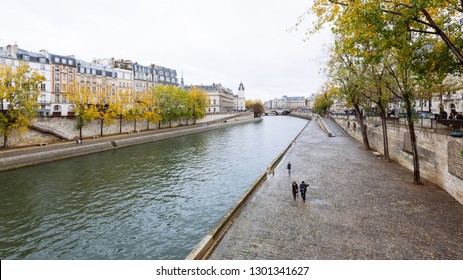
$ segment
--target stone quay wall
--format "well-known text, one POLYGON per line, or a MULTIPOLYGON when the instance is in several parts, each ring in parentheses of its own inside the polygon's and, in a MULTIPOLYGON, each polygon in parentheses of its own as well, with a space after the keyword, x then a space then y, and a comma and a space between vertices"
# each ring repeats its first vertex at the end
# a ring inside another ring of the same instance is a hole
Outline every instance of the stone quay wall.
MULTIPOLYGON (((40 117, 34 120, 34 125, 27 129, 25 133, 14 132, 9 136, 8 143, 10 147, 18 147, 31 146, 43 144, 50 144, 70 140, 74 140, 80 137, 80 131, 76 128, 77 120, 73 117, 40 117)), ((127 120, 113 119, 108 123, 102 123, 100 119, 96 119, 85 123, 82 129, 82 138, 93 138, 102 136, 101 131, 103 127, 103 136, 122 134, 151 130, 155 130, 159 128, 159 122, 149 122, 143 119, 135 120, 127 120)), ((215 114, 209 115, 202 119, 197 121, 198 124, 207 122, 212 123, 219 122, 234 117, 242 117, 247 115, 242 113, 238 114, 215 114)), ((187 120, 185 118, 180 121, 172 121, 172 127, 182 126, 193 123, 192 119, 187 120)), ((161 122, 160 128, 165 128, 169 127, 169 122, 161 122)), ((3 146, 4 139, 0 136, 0 146, 3 146)))
MULTIPOLYGON (((445 190, 463 205, 463 139, 435 133, 432 129, 422 129, 415 127, 420 166, 420 173, 423 178, 439 186, 445 190)), ((413 156, 411 150, 410 135, 407 127, 402 125, 392 124, 388 124, 388 137, 390 158, 413 172, 413 156)), ((368 139, 372 149, 384 154, 382 126, 378 123, 366 122, 368 139)), ((335 121, 352 137, 361 142, 363 141, 358 122, 352 119, 335 118, 335 121)))

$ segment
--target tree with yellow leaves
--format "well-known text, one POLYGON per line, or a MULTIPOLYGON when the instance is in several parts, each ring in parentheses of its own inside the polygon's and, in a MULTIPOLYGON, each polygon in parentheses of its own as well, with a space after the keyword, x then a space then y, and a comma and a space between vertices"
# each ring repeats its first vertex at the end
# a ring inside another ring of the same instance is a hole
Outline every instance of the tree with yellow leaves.
POLYGON ((13 130, 17 130, 23 133, 29 125, 30 126, 33 119, 37 114, 37 98, 40 92, 40 84, 46 79, 36 72, 31 72, 30 67, 25 63, 21 62, 18 67, 4 66, 0 64, 0 131, 3 135, 4 141, 3 147, 8 148, 8 137, 13 130))
POLYGON ((68 87, 67 92, 67 97, 70 102, 74 104, 75 111, 77 120, 76 127, 79 131, 79 137, 82 138, 82 130, 85 124, 99 117, 97 102, 97 96, 91 90, 89 86, 85 85, 81 85, 74 83, 68 87))
POLYGON ((253 111, 254 115, 254 118, 258 118, 262 116, 265 112, 265 109, 261 100, 259 99, 252 100, 250 99, 251 100, 246 100, 246 104, 245 105, 248 110, 253 111))
MULTIPOLYGON (((377 0, 356 1, 348 0, 315 0, 309 12, 317 16, 312 28, 308 32, 309 34, 319 31, 326 23, 334 23, 333 30, 336 34, 338 30, 345 27, 338 24, 342 21, 352 20, 354 22, 360 18, 368 20, 371 27, 377 29, 377 32, 387 32, 393 37, 406 33, 425 36, 434 39, 439 38, 453 55, 455 60, 463 65, 463 29, 461 28, 463 15, 463 1, 459 0, 387 0, 389 1, 377 0), (405 26, 407 28, 399 30, 392 28, 387 28, 397 24, 405 26)), ((358 27, 357 32, 364 32, 358 27)))
POLYGON ((193 124, 196 124, 197 119, 200 119, 206 116, 206 109, 209 103, 209 97, 206 91, 196 87, 191 87, 188 92, 187 103, 187 107, 188 111, 187 112, 188 116, 186 117, 192 117, 193 119, 193 124))

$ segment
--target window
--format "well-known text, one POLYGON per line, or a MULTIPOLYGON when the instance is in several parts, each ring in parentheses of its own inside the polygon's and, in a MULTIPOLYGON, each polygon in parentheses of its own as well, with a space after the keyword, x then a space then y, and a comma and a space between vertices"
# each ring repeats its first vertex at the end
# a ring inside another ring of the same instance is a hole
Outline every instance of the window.
MULTIPOLYGON (((59 105, 55 105, 54 108, 55 111, 61 111, 61 107, 59 105)), ((59 99, 59 96, 55 96, 58 98, 56 99, 59 99)), ((56 101, 58 102, 60 101, 56 101)))
POLYGON ((46 84, 41 84, 41 91, 46 91, 46 84))
POLYGON ((60 84, 56 83, 55 86, 55 92, 59 92, 60 90, 60 84))
POLYGON ((68 63, 70 65, 74 65, 74 61, 73 60, 69 60, 68 63))
POLYGON ((60 62, 60 58, 58 57, 54 57, 54 61, 55 63, 59 63, 60 62))
POLYGON ((3 65, 7 64, 6 63, 6 60, 3 58, 0 59, 0 64, 3 65))
POLYGON ((45 65, 43 64, 41 64, 40 67, 41 70, 46 70, 45 65))
POLYGON ((55 66, 54 70, 55 69, 54 71, 60 71, 60 70, 59 66, 55 66))
POLYGON ((42 63, 46 63, 46 59, 44 58, 39 58, 39 62, 42 63))
POLYGON ((45 94, 41 94, 40 97, 40 101, 41 103, 45 103, 46 101, 46 95, 45 94))
POLYGON ((55 81, 59 81, 60 76, 59 73, 55 73, 54 75, 54 79, 55 81))
POLYGON ((63 58, 61 60, 62 64, 67 64, 67 59, 63 58))

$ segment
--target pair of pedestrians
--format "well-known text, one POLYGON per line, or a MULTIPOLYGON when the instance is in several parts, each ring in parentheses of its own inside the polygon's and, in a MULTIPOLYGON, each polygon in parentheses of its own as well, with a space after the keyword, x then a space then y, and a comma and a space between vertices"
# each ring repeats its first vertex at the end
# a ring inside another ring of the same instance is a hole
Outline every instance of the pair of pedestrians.
POLYGON ((305 202, 306 198, 307 187, 310 186, 303 181, 302 182, 298 187, 298 184, 295 182, 297 181, 293 181, 292 186, 292 191, 294 199, 295 201, 298 194, 299 190, 300 191, 303 202, 305 202))

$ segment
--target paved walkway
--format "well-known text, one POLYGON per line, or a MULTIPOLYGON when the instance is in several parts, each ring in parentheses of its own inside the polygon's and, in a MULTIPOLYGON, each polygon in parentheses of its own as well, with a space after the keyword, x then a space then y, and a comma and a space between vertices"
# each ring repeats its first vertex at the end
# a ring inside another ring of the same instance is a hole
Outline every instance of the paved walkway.
POLYGON ((387 163, 362 148, 362 144, 338 131, 334 131, 337 137, 328 138, 318 126, 317 121, 312 121, 297 140, 275 171, 253 196, 236 219, 230 229, 213 254, 210 259, 392 259, 463 259, 463 206, 441 189, 427 182, 423 185, 417 186, 413 184, 412 173, 396 163, 387 163), (307 193, 308 199, 304 204, 300 197, 294 202, 289 185, 294 179, 299 183, 303 180, 310 184, 307 193), (285 166, 288 161, 292 163, 292 174, 289 176, 285 166))

